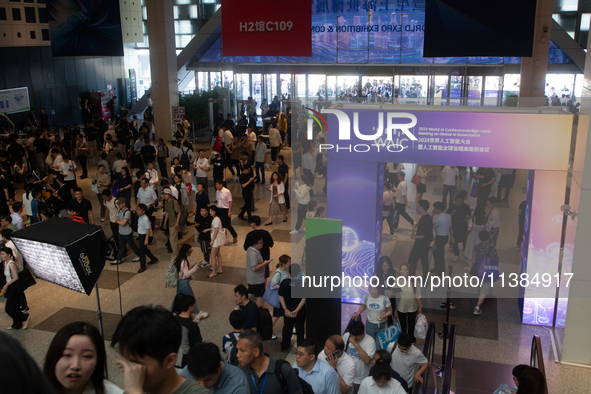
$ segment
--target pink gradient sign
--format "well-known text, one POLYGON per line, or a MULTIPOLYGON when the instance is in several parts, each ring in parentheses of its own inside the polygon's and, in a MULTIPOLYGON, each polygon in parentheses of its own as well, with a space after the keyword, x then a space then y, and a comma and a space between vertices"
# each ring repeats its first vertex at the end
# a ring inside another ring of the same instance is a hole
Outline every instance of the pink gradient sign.
POLYGON ((329 159, 416 163, 540 170, 567 170, 572 124, 572 115, 550 114, 489 113, 467 112, 393 111, 370 109, 349 109, 329 108, 321 111, 328 125, 328 142, 321 148, 327 151, 329 159))

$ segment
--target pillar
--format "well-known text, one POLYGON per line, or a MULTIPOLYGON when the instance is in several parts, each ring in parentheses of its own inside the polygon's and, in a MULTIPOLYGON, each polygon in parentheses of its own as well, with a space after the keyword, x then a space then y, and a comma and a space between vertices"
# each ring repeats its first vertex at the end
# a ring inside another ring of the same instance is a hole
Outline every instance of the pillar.
POLYGON ((589 243, 589 234, 591 234, 591 141, 588 137, 591 111, 591 59, 591 53, 587 51, 586 58, 585 75, 578 128, 576 135, 576 145, 573 164, 573 172, 569 204, 572 212, 579 213, 575 219, 568 219, 563 261, 563 272, 572 272, 573 275, 569 287, 560 288, 560 296, 568 299, 568 305, 565 318, 561 362, 591 366, 591 340, 589 336, 589 325, 591 321, 591 309, 588 304, 591 297, 591 265, 588 260, 591 253, 591 243, 589 243), (574 240, 574 252, 570 253, 574 240))
POLYGON ((146 0, 148 18, 147 23, 149 44, 152 85, 151 95, 152 93, 155 132, 156 138, 162 138, 166 141, 171 141, 173 128, 172 119, 172 106, 178 106, 179 100, 178 94, 177 63, 174 25, 173 0, 146 0))
POLYGON ((521 57, 521 71, 519 99, 519 107, 537 107, 543 105, 547 70, 548 66, 549 45, 551 35, 553 0, 538 0, 536 10, 534 34, 532 57, 521 57))

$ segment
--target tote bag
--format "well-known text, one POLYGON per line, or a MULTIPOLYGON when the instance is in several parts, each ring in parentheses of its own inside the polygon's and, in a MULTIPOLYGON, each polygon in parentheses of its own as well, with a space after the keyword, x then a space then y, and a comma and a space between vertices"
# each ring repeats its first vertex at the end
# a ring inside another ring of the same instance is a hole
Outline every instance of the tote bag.
POLYGON ((412 177, 411 182, 413 184, 418 185, 421 181, 421 177, 416 174, 412 177))
POLYGON ((382 330, 378 331, 377 335, 378 343, 381 349, 387 349, 389 345, 397 340, 401 332, 400 320, 393 325, 388 327, 382 330))
POLYGON ((471 197, 476 198, 478 197, 478 185, 477 183, 473 183, 470 194, 471 197))
POLYGON ((278 293, 278 289, 272 289, 271 286, 273 282, 270 280, 264 293, 263 298, 267 303, 275 308, 280 309, 281 307, 280 301, 278 293))
POLYGON ((492 273, 492 279, 495 283, 499 278, 499 270, 497 265, 492 258, 489 257, 485 258, 478 258, 477 263, 477 273, 480 278, 484 275, 484 281, 491 281, 490 276, 492 273))

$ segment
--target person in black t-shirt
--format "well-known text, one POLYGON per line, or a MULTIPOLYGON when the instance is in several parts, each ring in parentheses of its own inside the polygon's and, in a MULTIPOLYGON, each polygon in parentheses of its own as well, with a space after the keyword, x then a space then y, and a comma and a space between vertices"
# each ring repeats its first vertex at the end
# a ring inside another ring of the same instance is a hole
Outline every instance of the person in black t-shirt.
POLYGON ((187 328, 183 332, 183 336, 179 350, 176 364, 177 368, 183 368, 187 365, 186 355, 193 346, 203 341, 198 324, 191 319, 191 317, 195 310, 195 304, 196 300, 193 296, 187 295, 181 293, 176 295, 173 305, 173 311, 176 319, 182 327, 187 328))
POLYGON ((219 152, 213 151, 209 159, 213 174, 213 179, 222 179, 224 187, 226 187, 225 174, 225 169, 227 165, 225 161, 222 157, 219 152))
POLYGON ((248 293, 248 289, 244 285, 240 284, 234 288, 234 299, 236 304, 245 315, 245 322, 243 326, 243 330, 251 329, 256 331, 258 330, 259 322, 258 307, 256 303, 249 299, 248 293))
MULTIPOLYGON (((253 230, 246 235, 243 247, 245 251, 254 244, 253 239, 256 235, 260 236, 263 241, 263 246, 260 251, 262 257, 264 261, 270 260, 270 248, 274 246, 274 242, 272 237, 269 232, 265 230, 260 227, 261 221, 260 216, 254 215, 248 220, 253 230)), ((265 267, 265 278, 269 278, 269 268, 267 264, 265 267)))
POLYGON ((82 193, 82 189, 78 188, 74 188, 74 195, 76 197, 68 202, 67 207, 68 215, 81 217, 86 223, 90 223, 95 224, 94 218, 92 210, 92 205, 90 201, 84 198, 82 193))
POLYGON ((0 216, 6 216, 10 215, 10 211, 9 207, 10 203, 8 192, 8 185, 5 179, 1 174, 0 177, 0 216))
POLYGON ((452 229, 454 237, 453 249, 454 255, 453 261, 459 261, 459 248, 458 244, 462 243, 463 247, 463 251, 465 250, 467 237, 467 225, 471 217, 471 211, 469 206, 465 204, 463 196, 459 194, 455 196, 454 204, 451 204, 447 212, 452 217, 452 229))
POLYGON ((68 217, 67 208, 68 204, 72 198, 71 193, 69 186, 65 184, 64 178, 63 174, 58 174, 55 179, 57 186, 54 190, 53 195, 56 198, 53 202, 54 208, 56 212, 61 217, 68 217))
POLYGON ((152 163, 157 160, 156 159, 157 152, 155 147, 150 144, 150 139, 149 135, 145 135, 144 137, 145 145, 141 148, 140 153, 142 159, 145 167, 148 163, 152 163))
MULTIPOLYGON (((305 298, 296 298, 292 297, 292 287, 299 285, 297 277, 292 279, 286 279, 281 282, 278 292, 280 298, 281 304, 285 311, 284 322, 282 333, 281 349, 284 351, 288 349, 291 345, 291 339, 295 325, 298 346, 303 342, 305 333, 304 334, 305 319, 306 317, 305 298)), ((292 272, 301 271, 301 270, 298 264, 291 264, 289 268, 291 274, 292 272)))
POLYGON ((526 215, 525 210, 526 212, 526 201, 522 201, 519 206, 519 217, 518 221, 519 227, 519 231, 517 241, 517 248, 520 249, 522 248, 522 244, 523 240, 525 223, 526 215))
POLYGON ((496 181, 496 176, 495 172, 492 168, 480 167, 474 176, 475 178, 479 180, 478 189, 477 206, 486 205, 487 200, 490 195, 492 188, 492 184, 496 181))
POLYGON ((204 258, 205 263, 201 266, 207 266, 209 264, 211 249, 210 243, 211 239, 211 229, 212 217, 210 216, 208 206, 204 205, 199 208, 199 214, 195 215, 194 220, 194 224, 195 228, 199 234, 198 239, 204 258))
POLYGON ((242 194, 244 201, 244 205, 241 211, 237 217, 245 221, 244 215, 245 211, 247 214, 249 222, 251 218, 252 198, 253 194, 252 191, 254 187, 254 177, 251 166, 248 164, 244 164, 243 169, 243 173, 239 177, 239 181, 242 188, 242 194))
POLYGON ((410 253, 408 262, 412 270, 411 275, 415 275, 418 260, 420 259, 422 264, 422 276, 424 281, 429 271, 429 250, 430 244, 433 239, 433 222, 432 217, 428 214, 428 210, 431 204, 426 200, 419 200, 416 212, 422 215, 418 223, 416 234, 411 235, 411 239, 415 239, 415 242, 410 253))
POLYGON ((290 201, 289 178, 289 167, 285 162, 284 155, 278 155, 277 158, 278 170, 277 170, 283 179, 284 183, 285 191, 283 195, 285 200, 286 208, 288 211, 290 208, 290 201))

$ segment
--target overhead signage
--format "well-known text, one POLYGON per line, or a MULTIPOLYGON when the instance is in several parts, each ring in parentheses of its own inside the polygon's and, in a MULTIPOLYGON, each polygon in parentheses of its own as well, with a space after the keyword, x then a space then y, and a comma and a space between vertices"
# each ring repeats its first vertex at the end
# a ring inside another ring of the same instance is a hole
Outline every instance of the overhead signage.
POLYGON ((27 111, 30 109, 29 96, 27 87, 13 89, 0 90, 0 113, 5 114, 27 111))

